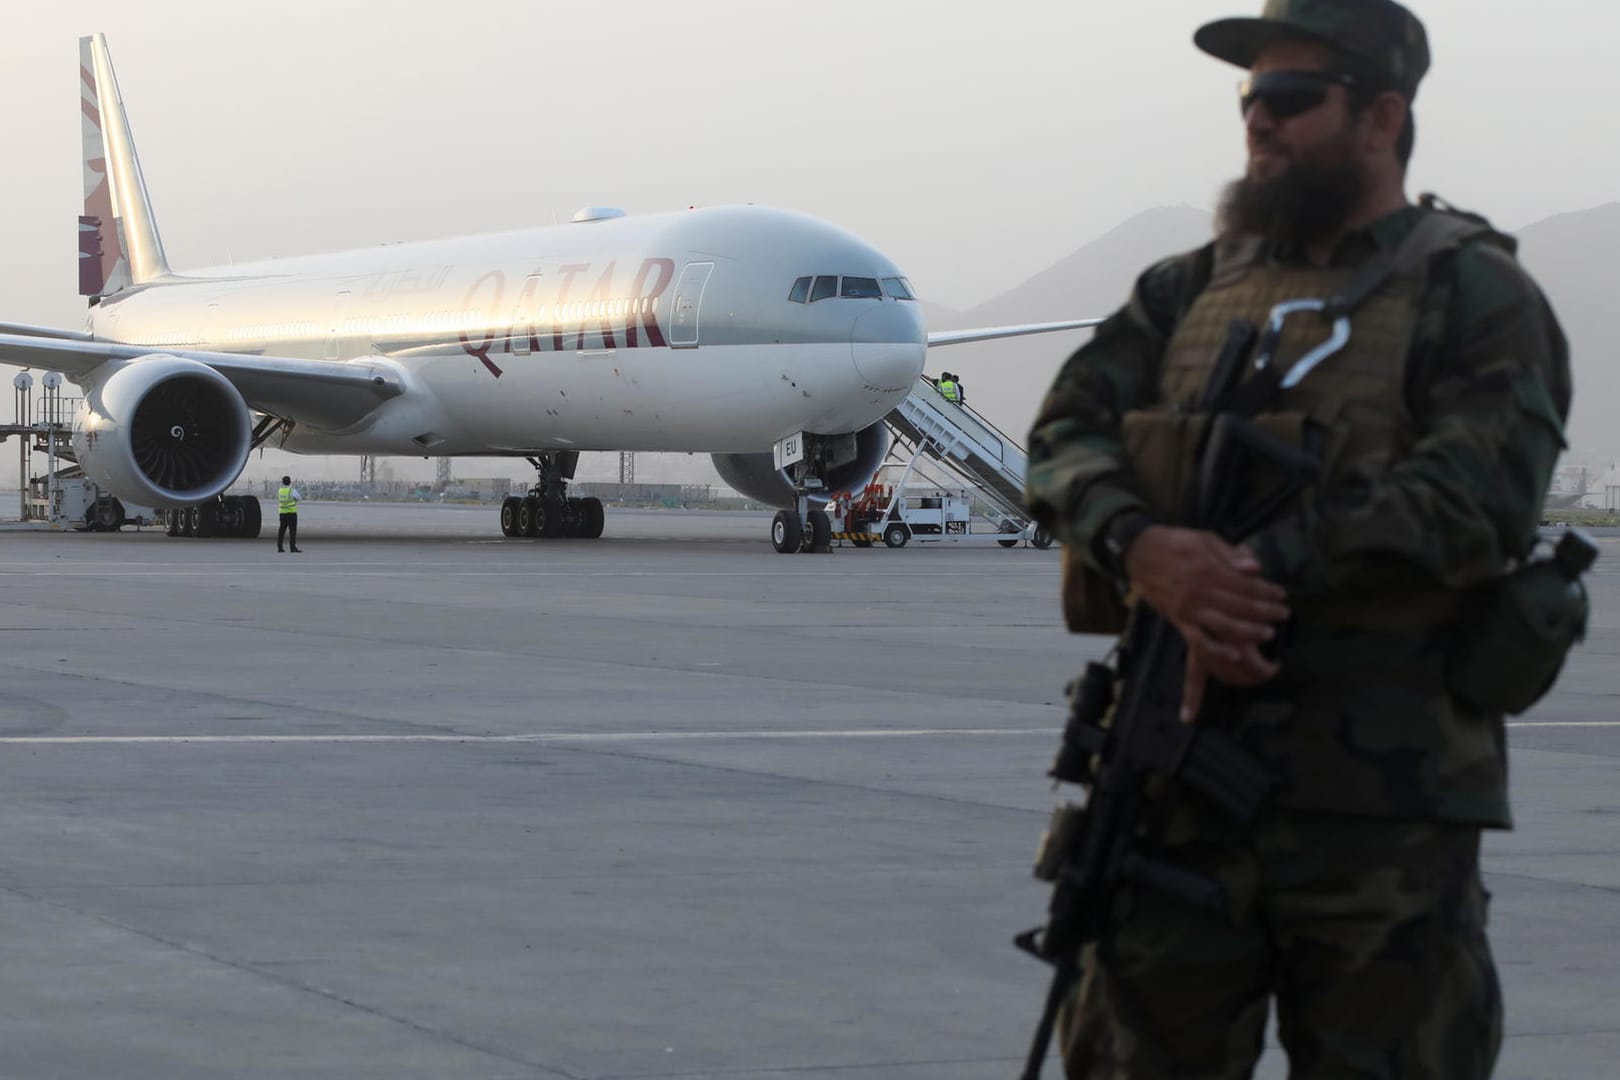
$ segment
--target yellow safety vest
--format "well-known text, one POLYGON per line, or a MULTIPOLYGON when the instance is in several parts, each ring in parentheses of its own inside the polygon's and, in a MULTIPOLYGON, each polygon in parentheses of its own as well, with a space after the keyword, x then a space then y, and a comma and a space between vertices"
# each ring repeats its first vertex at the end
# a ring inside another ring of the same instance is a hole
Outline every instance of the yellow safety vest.
POLYGON ((292 496, 292 487, 281 487, 278 492, 279 513, 284 514, 297 514, 297 499, 292 496))
POLYGON ((940 393, 948 400, 954 402, 959 401, 959 390, 955 381, 947 380, 940 380, 937 385, 940 393))

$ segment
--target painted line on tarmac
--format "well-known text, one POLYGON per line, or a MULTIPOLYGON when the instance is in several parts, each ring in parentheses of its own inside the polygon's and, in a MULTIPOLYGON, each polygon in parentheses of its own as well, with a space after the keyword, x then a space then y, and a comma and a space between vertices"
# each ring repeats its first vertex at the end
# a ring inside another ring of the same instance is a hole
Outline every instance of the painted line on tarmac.
POLYGON ((140 736, 20 736, 0 737, 0 745, 130 745, 191 743, 206 744, 262 743, 317 744, 467 743, 589 743, 594 742, 855 739, 874 739, 928 737, 1050 736, 1059 733, 1055 727, 1011 729, 924 729, 799 731, 571 732, 498 735, 407 734, 391 735, 248 735, 140 736))
POLYGON ((1510 728, 1564 728, 1573 727, 1577 728, 1594 727, 1620 727, 1620 721, 1529 721, 1525 722, 1509 722, 1505 725, 1510 728))
MULTIPOLYGON (((501 735, 407 734, 389 735, 250 735, 110 736, 0 736, 0 745, 150 745, 185 744, 473 744, 665 742, 748 740, 884 739, 928 737, 967 737, 976 738, 1050 736, 1058 733, 1054 727, 1001 729, 993 728, 948 729, 944 728, 874 730, 862 729, 781 731, 560 732, 501 735)), ((1620 728, 1620 721, 1531 721, 1508 723, 1509 728, 1620 728)))
MULTIPOLYGON (((308 576, 334 570, 345 570, 345 577, 385 578, 416 575, 426 571, 436 578, 453 577, 536 577, 681 578, 768 578, 821 576, 819 571, 783 569, 762 570, 687 571, 673 568, 650 571, 620 570, 541 570, 525 568, 478 570, 438 566, 377 568, 375 561, 351 563, 304 563, 306 569, 289 567, 268 572, 284 578, 293 575, 308 576)), ((259 563, 218 564, 210 568, 146 569, 92 565, 53 570, 9 569, 0 563, 0 576, 92 578, 187 577, 241 579, 242 571, 257 568, 259 563)), ((871 578, 938 577, 938 569, 911 568, 899 570, 838 570, 838 579, 871 578)), ((1051 567, 1008 567, 1013 572, 1047 572, 1051 567)))

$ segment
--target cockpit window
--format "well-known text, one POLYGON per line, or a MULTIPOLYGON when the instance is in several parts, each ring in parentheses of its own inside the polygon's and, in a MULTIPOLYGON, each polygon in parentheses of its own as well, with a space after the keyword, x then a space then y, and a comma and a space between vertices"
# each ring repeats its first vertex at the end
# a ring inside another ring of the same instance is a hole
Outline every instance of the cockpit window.
POLYGON ((799 277, 794 282, 788 298, 793 303, 811 303, 837 297, 857 299, 883 299, 886 295, 895 299, 911 300, 915 298, 906 279, 897 277, 880 279, 873 277, 821 275, 799 277))

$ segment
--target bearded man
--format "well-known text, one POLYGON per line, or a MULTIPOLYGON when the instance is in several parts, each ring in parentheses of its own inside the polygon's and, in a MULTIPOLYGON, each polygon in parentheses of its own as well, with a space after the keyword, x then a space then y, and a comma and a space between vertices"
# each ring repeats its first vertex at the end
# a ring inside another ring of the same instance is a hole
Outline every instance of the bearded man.
POLYGON ((1080 977, 1058 1022, 1069 1077, 1234 1078, 1252 1075, 1273 998, 1292 1078, 1488 1077, 1501 1044, 1502 1002, 1485 932, 1487 897, 1478 874, 1481 829, 1511 827, 1502 710, 1458 694, 1444 664, 1463 594, 1529 554, 1571 396, 1566 343, 1543 296, 1513 257, 1513 243, 1477 217, 1406 198, 1405 170, 1414 145, 1413 98, 1430 62, 1425 28, 1408 10, 1389 0, 1268 0, 1260 17, 1216 20, 1193 38, 1204 52, 1248 70, 1239 97, 1248 149, 1247 171, 1223 193, 1214 242, 1147 269, 1129 299, 1061 369, 1032 426, 1026 496, 1035 518, 1066 544, 1066 609, 1075 630, 1117 629, 1117 620, 1093 619, 1099 595, 1157 610, 1187 641, 1182 719, 1224 727, 1269 768, 1278 784, 1256 820, 1239 826, 1173 779, 1157 802, 1155 856, 1220 882, 1227 910, 1214 914, 1148 888, 1126 888, 1103 938, 1083 950, 1080 977), (1235 538, 1187 527, 1180 506, 1203 444, 1197 403, 1255 381, 1257 356, 1288 379, 1249 399, 1255 424, 1315 450, 1322 464, 1314 483, 1251 533, 1235 538), (1259 333, 1238 364, 1216 362, 1244 325, 1259 333))

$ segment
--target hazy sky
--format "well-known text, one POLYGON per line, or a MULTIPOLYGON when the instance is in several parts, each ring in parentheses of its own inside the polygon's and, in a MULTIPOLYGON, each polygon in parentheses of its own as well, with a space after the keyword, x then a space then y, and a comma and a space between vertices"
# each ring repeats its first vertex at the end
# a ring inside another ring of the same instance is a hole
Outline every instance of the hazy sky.
MULTIPOLYGON (((1167 203, 1208 207, 1222 182, 1241 168, 1242 138, 1233 89, 1240 72, 1195 50, 1191 31, 1210 18, 1258 11, 1260 0, 1010 1, 968 4, 925 0, 711 0, 563 3, 552 0, 229 0, 80 0, 9 8, 0 53, 0 135, 6 178, 0 206, 0 320, 77 325, 75 217, 82 211, 76 37, 106 32, 167 251, 174 268, 548 223, 585 205, 617 205, 633 213, 746 200, 810 212, 857 232, 896 259, 930 300, 963 309, 1010 288, 1138 211, 1167 203)), ((1620 75, 1612 56, 1620 15, 1601 0, 1432 0, 1414 6, 1429 28, 1435 64, 1420 93, 1412 191, 1432 188, 1510 228, 1620 198, 1620 160, 1610 126, 1620 75)), ((1137 268, 1121 268, 1122 292, 1137 268)))
MULTIPOLYGON (((1232 90, 1239 73, 1191 47, 1191 31, 1208 18, 1259 10, 1216 0, 1013 0, 969 5, 927 0, 560 3, 546 0, 196 1, 76 2, 8 10, 0 70, 5 178, 0 321, 77 322, 74 221, 80 210, 76 37, 106 32, 169 255, 177 267, 544 223, 591 203, 633 212, 750 200, 810 212, 852 229, 896 258, 931 299, 962 309, 1016 284, 1137 211, 1164 203, 1204 206, 1241 161, 1241 133, 1232 90)), ((1600 0, 1436 0, 1418 5, 1437 59, 1418 99, 1419 139, 1412 184, 1486 211, 1506 227, 1620 198, 1620 161, 1608 129, 1620 75, 1611 55, 1620 15, 1600 0)))

